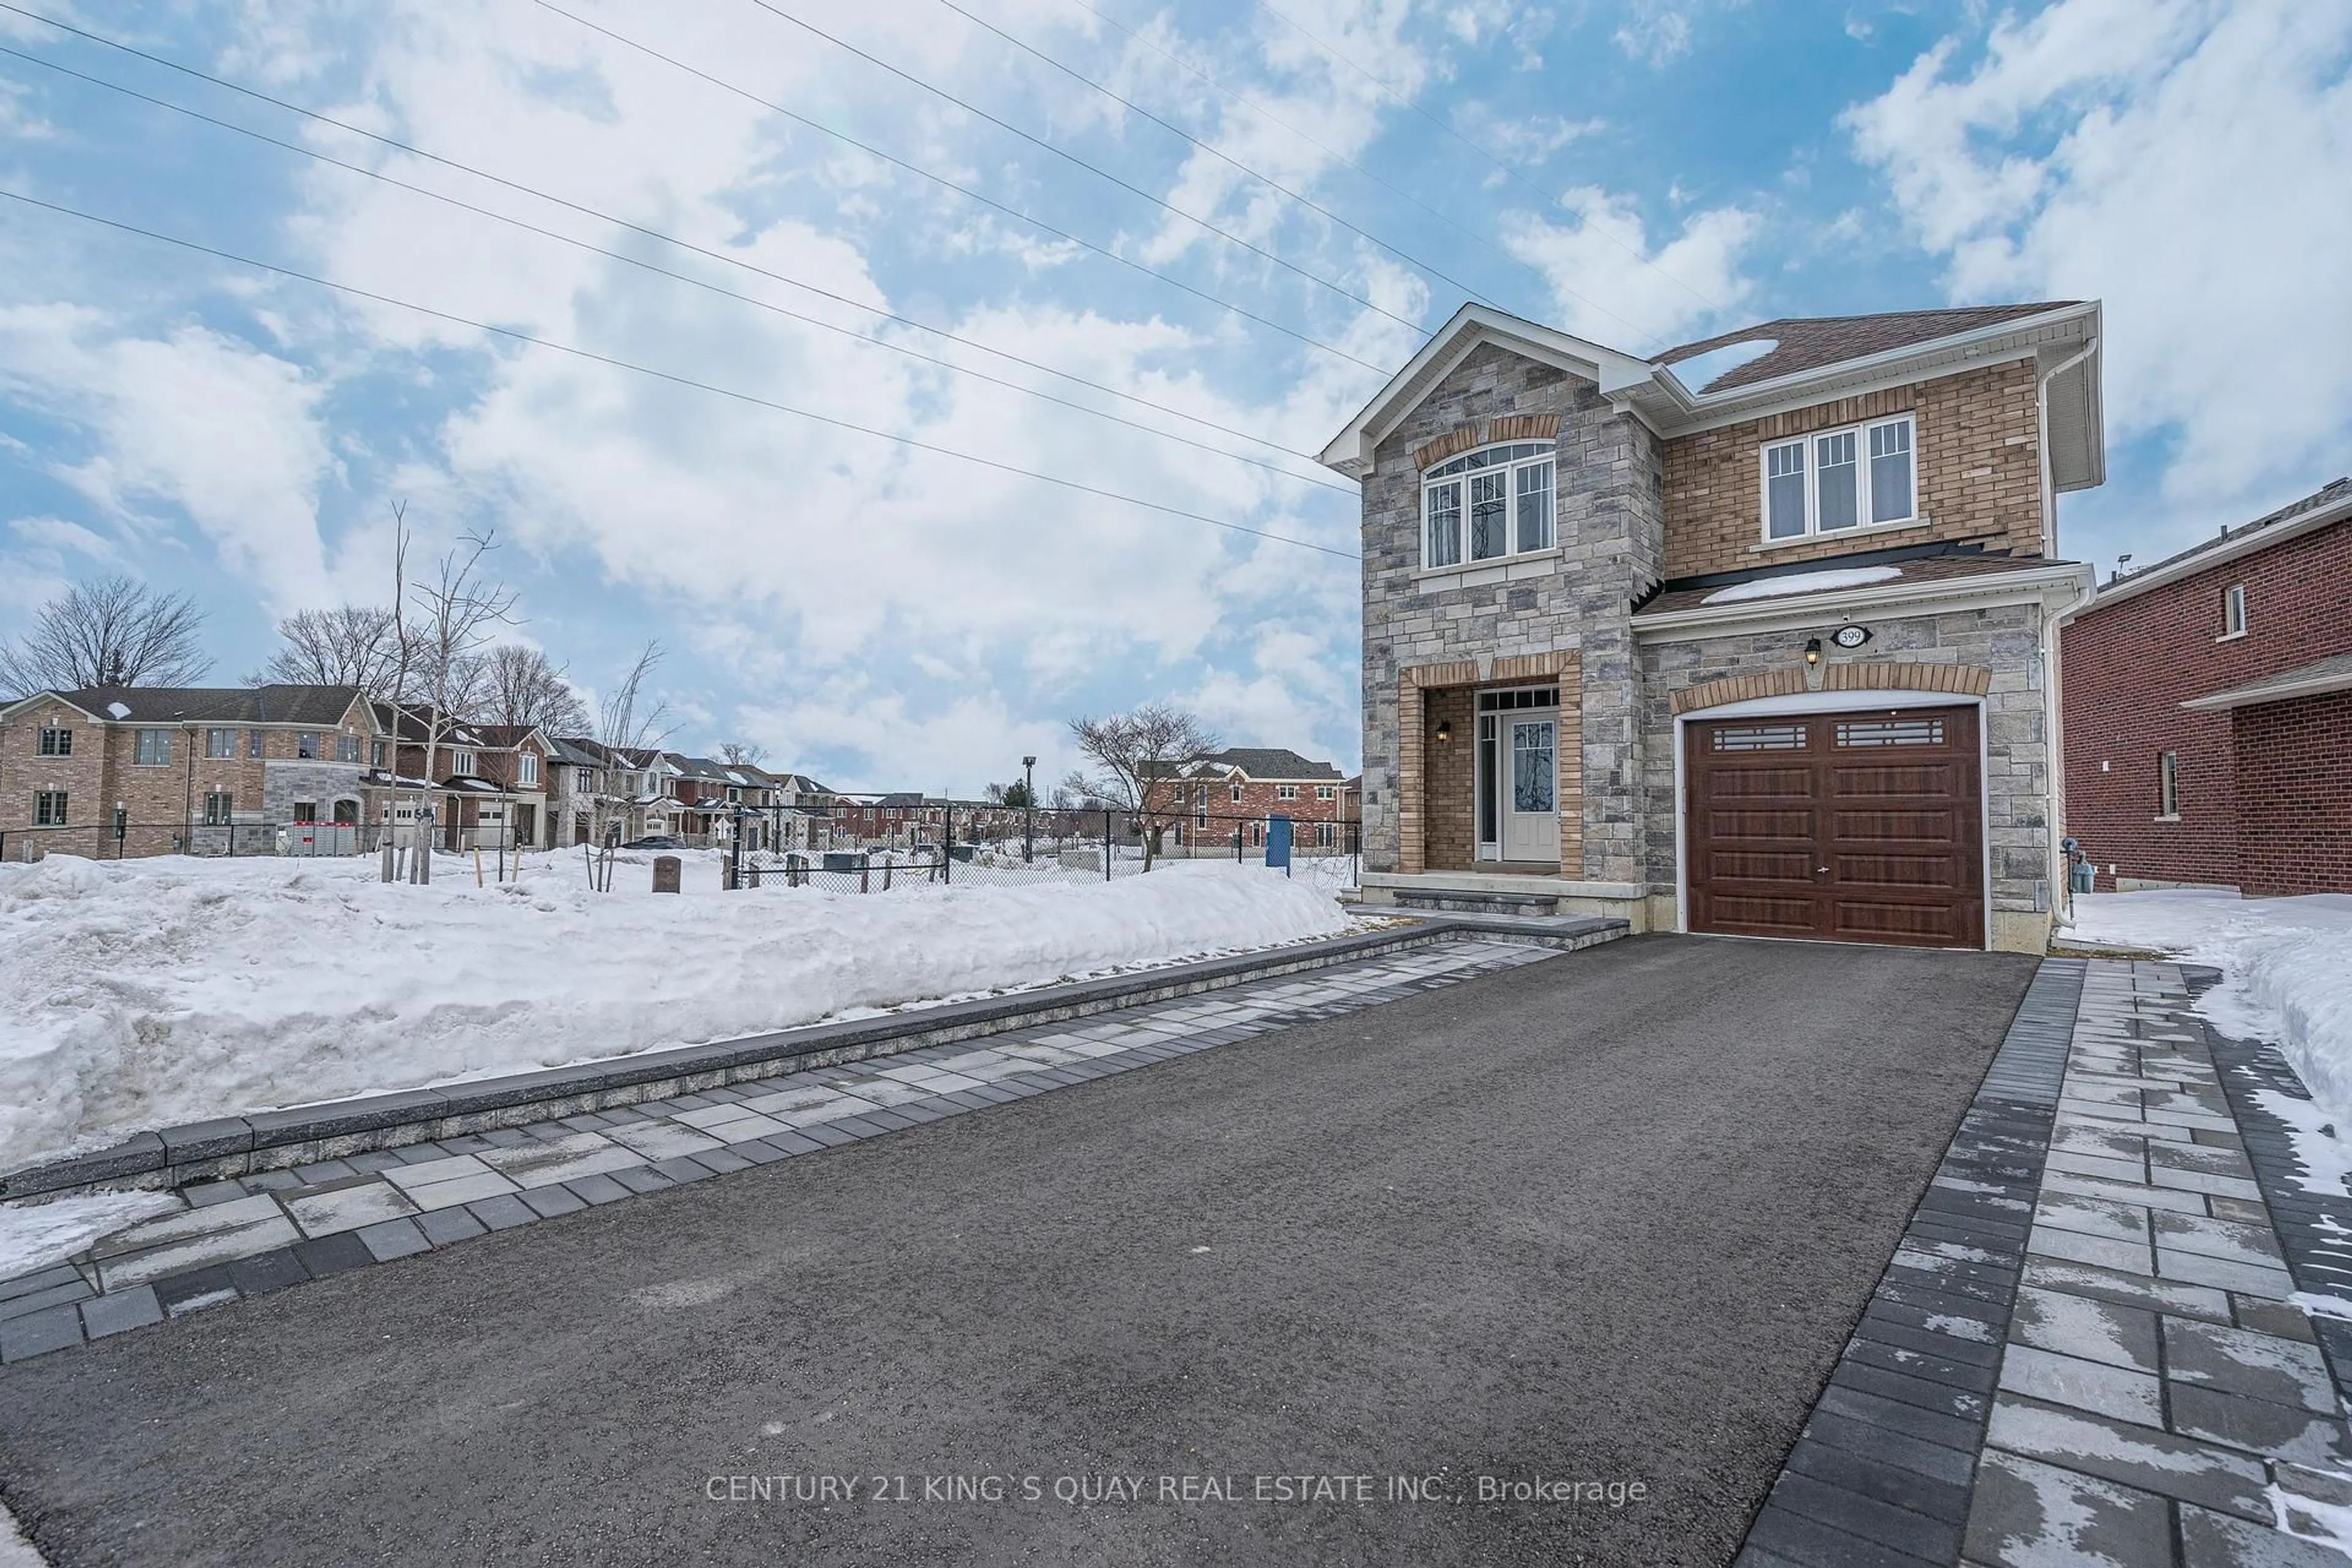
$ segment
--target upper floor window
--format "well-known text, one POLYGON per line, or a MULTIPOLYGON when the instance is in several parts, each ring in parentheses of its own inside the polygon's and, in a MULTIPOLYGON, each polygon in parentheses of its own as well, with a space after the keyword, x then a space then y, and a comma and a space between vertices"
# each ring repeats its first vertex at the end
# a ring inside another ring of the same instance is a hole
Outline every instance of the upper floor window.
POLYGON ((1319 801, 1330 801, 1336 798, 1336 786, 1328 785, 1317 785, 1316 790, 1316 798, 1319 801))
POLYGON ((378 771, 386 767, 386 743, 383 741, 377 740, 371 742, 371 766, 378 771))
POLYGON ((361 737, 349 731, 337 735, 337 762, 344 763, 358 763, 361 754, 361 737))
POLYGON ((2246 631, 2246 590, 2242 584, 2228 585, 2222 595, 2222 638, 2243 636, 2246 631))
POLYGON ((476 772, 476 754, 470 750, 455 750, 452 753, 451 769, 456 776, 473 776, 476 772))
POLYGON ((314 731, 303 731, 296 732, 296 757, 302 760, 316 760, 320 756, 318 733, 314 731))
POLYGON ((172 731, 165 730, 142 730, 135 731, 134 762, 136 765, 168 765, 171 761, 172 731))
POLYGON ((65 791, 37 791, 35 795, 35 813, 34 825, 37 826, 62 826, 67 825, 68 797, 65 791))
POLYGON ((1458 567, 1466 560, 1477 562, 1550 549, 1554 542, 1555 445, 1551 443, 1517 443, 1470 453, 1431 468, 1423 476, 1424 567, 1458 567))
POLYGON ((518 781, 524 785, 535 785, 539 780, 539 759, 536 753, 526 750, 519 753, 518 771, 518 781))
POLYGON ((38 754, 47 757, 63 757, 71 755, 72 730, 62 727, 50 727, 40 730, 38 737, 38 754))
POLYGON ((1790 540, 1864 527, 1908 523, 1916 518, 1914 417, 1907 415, 1767 445, 1761 449, 1765 535, 1768 541, 1790 540))
POLYGON ((247 731, 247 757, 258 760, 264 756, 264 732, 258 729, 247 731))
POLYGON ((1244 798, 1244 785, 1237 782, 1232 784, 1230 791, 1232 803, 1240 804, 1244 798))
POLYGON ((1278 800, 1289 801, 1297 799, 1297 786, 1288 784, 1276 785, 1276 795, 1278 800))
POLYGON ((236 732, 230 729, 208 729, 205 734, 205 755, 208 760, 231 759, 236 755, 236 732))

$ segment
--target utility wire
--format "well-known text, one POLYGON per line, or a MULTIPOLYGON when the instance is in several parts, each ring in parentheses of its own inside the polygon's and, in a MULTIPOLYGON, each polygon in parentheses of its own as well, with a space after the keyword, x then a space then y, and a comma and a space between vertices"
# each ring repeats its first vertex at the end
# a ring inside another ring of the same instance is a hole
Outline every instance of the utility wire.
MULTIPOLYGON (((687 284, 843 336, 866 346, 897 353, 1202 451, 1255 467, 1292 480, 1356 495, 1357 487, 1323 479, 1101 410, 901 345, 683 273, 530 223, 266 133, 71 68, 1 45, 0 53, 143 102, 606 258, 687 284)), ((1293 453, 1311 461, 1311 454, 1293 453)))
MULTIPOLYGON (((1423 118, 1540 198, 1547 212, 1558 204, 1557 195, 1543 189, 1501 158, 1396 89, 1303 26, 1268 0, 1257 0, 1262 8, 1380 89, 1383 94, 1423 118)), ((1605 230, 1598 230, 1601 237, 1640 263, 1680 287, 1695 299, 1718 311, 1727 309, 1605 230)))
POLYGON ((1549 275, 1468 226, 1399 186, 1277 114, 1255 99, 1233 89, 1204 70, 1087 0, 1072 0, 1077 6, 1191 75, 1217 92, 1284 130, 1521 270, 1546 287, 1583 303, 1641 333, 1643 330, 1584 295, 1561 286, 1549 275))
MULTIPOLYGON (((1055 238, 1072 244, 1317 349, 1384 375, 1391 373, 1349 352, 1235 304, 1102 246, 1097 245, 950 179, 922 168, 758 95, 743 88, 545 0, 532 0, 533 4, 625 47, 723 89, 762 109, 831 137, 870 156, 932 182, 974 202, 1007 215, 1055 238)), ((0 0, 0 8, 16 9, 0 0)))
POLYGON ((1411 267, 1426 273, 1473 298, 1494 303, 1481 291, 1374 235, 1303 194, 1244 163, 1183 129, 965 8, 955 0, 939 0, 940 4, 1006 43, 1164 130, 1260 184, 1355 235, 1411 267))
MULTIPOLYGON (((10 3, 0 0, 0 9, 387 147, 490 182, 647 237, 867 310, 873 308, 718 252, 345 121, 10 3)), ((1336 357, 1384 375, 1391 374, 1381 366, 1066 232, 765 100, 541 0, 545 8, 744 98, 757 105, 947 188, 1049 235, 1165 283, 1206 302, 1336 357)), ((1263 438, 1226 429, 1181 411, 1162 410, 1255 441, 1263 438)), ((940 329, 893 315, 892 320, 950 337, 940 329)), ((1017 363, 1032 363, 977 342, 971 345, 1017 363)), ((1092 386, 1081 378, 1034 363, 1032 367, 1092 386)), ((1108 388, 1096 387, 1121 397, 1130 396, 1108 388)))
POLYGON ((1024 468, 887 431, 512 329, 501 327, 54 203, 1 187, 0 197, 108 228, 519 342, 906 447, 1082 493, 1348 560, 1358 559, 1354 553, 1024 468))
POLYGON ((1414 321, 1381 307, 1371 300, 1164 200, 1148 191, 922 79, 825 31, 765 0, 749 0, 751 5, 937 97, 1177 216, 1187 219, 1200 228, 1356 304, 1410 329, 1425 341, 1431 335, 1414 321))

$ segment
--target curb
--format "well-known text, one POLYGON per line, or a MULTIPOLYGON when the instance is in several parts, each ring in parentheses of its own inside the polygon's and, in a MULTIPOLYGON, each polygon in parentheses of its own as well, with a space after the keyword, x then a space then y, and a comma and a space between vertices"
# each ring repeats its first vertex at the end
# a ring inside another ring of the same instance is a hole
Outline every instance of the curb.
POLYGON ((1571 951, 1631 935, 1629 921, 1612 918, 1523 919, 1455 914, 1368 932, 859 1020, 812 1026, 702 1045, 670 1047, 573 1066, 185 1124, 143 1132, 109 1148, 0 1172, 0 1201, 93 1189, 169 1188, 574 1115, 1094 1015, 1455 940, 1507 941, 1571 951))

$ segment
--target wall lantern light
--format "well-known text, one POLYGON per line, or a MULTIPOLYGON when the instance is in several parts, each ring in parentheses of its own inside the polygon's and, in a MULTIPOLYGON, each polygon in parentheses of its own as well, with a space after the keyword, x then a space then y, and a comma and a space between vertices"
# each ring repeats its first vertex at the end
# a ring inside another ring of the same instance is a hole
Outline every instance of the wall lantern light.
POLYGON ((1439 721, 1435 731, 1435 740, 1441 743, 1450 742, 1453 729, 1449 720, 1439 721))
POLYGON ((1822 646, 1821 638, 1817 637, 1807 639, 1804 649, 1805 659, 1808 665, 1818 665, 1822 658, 1822 646))

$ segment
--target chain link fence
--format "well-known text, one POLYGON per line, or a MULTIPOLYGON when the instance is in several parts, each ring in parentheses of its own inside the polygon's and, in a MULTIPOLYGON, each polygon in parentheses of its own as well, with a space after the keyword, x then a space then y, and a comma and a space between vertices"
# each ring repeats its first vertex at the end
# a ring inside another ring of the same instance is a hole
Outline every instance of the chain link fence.
POLYGON ((1148 824, 1134 815, 1115 811, 1024 811, 1019 807, 932 807, 930 820, 896 826, 888 838, 869 843, 730 852, 730 879, 740 889, 814 888, 839 892, 873 893, 923 887, 1034 885, 1111 880, 1170 862, 1205 859, 1267 866, 1271 843, 1280 866, 1283 829, 1288 830, 1287 872, 1340 890, 1355 887, 1360 868, 1360 828, 1358 823, 1188 813, 1148 824))

